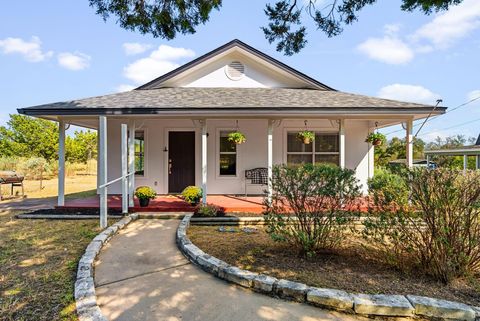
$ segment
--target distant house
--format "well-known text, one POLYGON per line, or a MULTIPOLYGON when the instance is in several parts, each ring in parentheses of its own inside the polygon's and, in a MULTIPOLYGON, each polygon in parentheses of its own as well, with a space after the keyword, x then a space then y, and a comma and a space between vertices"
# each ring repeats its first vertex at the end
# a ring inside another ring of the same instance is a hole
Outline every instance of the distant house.
MULTIPOLYGON (((328 163, 355 170, 356 176, 366 192, 367 179, 373 175, 374 147, 364 141, 366 136, 376 128, 405 123, 407 142, 407 164, 412 166, 412 121, 432 115, 443 114, 447 108, 370 97, 336 90, 238 40, 234 40, 132 91, 18 109, 21 114, 58 121, 60 125, 60 169, 64 168, 64 145, 65 125, 70 124, 99 130, 100 143, 99 154, 99 185, 122 176, 121 158, 129 160, 129 172, 136 172, 129 183, 130 199, 134 186, 147 185, 154 187, 158 194, 180 193, 187 185, 201 186, 206 194, 245 194, 245 171, 256 168, 265 168, 269 178, 273 164, 328 163), (246 135, 246 142, 240 145, 231 144, 226 137, 229 133, 237 130, 246 135), (298 132, 307 129, 315 134, 315 141, 310 144, 304 144, 296 138, 298 132), (129 148, 121 150, 121 124, 128 125, 129 148)), ((123 187, 119 181, 108 188, 108 194, 119 194, 123 187)), ((63 205, 63 171, 60 170, 59 205, 63 205)), ((249 194, 261 193, 265 186, 249 186, 249 194)), ((366 81, 376 75, 366 75, 366 81)))
MULTIPOLYGON (((437 166, 436 162, 425 160, 427 159, 413 159, 413 167, 427 167, 432 169, 437 168, 437 166)), ((407 160, 405 159, 398 159, 390 161, 389 162, 388 164, 390 168, 391 167, 405 166, 407 164, 407 160)))
POLYGON ((424 152, 427 158, 428 163, 433 155, 439 156, 463 156, 463 161, 464 159, 463 166, 464 170, 466 170, 468 166, 468 157, 471 156, 476 158, 476 170, 480 169, 480 133, 475 144, 475 145, 464 146, 456 148, 447 149, 427 150, 424 152))

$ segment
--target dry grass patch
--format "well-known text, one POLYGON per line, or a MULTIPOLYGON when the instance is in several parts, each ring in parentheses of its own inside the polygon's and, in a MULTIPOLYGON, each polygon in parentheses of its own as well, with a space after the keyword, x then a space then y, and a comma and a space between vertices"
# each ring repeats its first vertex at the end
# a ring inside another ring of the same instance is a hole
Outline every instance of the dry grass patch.
POLYGON ((73 292, 76 269, 78 261, 90 241, 100 230, 98 226, 98 220, 64 221, 54 220, 18 220, 13 217, 14 213, 0 213, 0 320, 13 320, 17 321, 28 320, 77 320, 73 292))
POLYGON ((414 294, 458 301, 473 305, 480 306, 480 276, 474 276, 456 281, 447 286, 413 271, 409 273, 401 272, 376 260, 372 250, 367 250, 362 240, 353 237, 342 242, 342 248, 334 252, 326 252, 308 259, 298 255, 288 245, 274 242, 262 227, 258 227, 258 233, 248 234, 243 232, 235 233, 224 233, 218 232, 218 227, 208 226, 191 226, 188 231, 188 235, 193 243, 206 252, 230 264, 252 271, 297 281, 313 286, 340 289, 352 292, 395 294, 414 294))

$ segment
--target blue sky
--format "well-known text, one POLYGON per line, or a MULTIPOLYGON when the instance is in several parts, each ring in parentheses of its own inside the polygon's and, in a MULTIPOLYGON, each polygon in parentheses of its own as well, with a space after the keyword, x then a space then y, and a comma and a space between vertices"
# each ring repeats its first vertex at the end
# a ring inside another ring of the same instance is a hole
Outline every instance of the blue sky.
MULTIPOLYGON (((9 1, 3 4, 0 13, 0 123, 4 123, 17 108, 39 104, 117 92, 140 84, 223 44, 235 38, 239 39, 307 74, 339 90, 375 96, 434 104, 437 98, 443 98, 443 105, 453 108, 473 98, 480 97, 480 36, 480 0, 468 0, 448 12, 426 16, 418 12, 411 13, 401 12, 399 0, 382 1, 363 10, 359 16, 359 22, 345 28, 344 33, 334 38, 328 38, 308 24, 308 45, 301 53, 288 58, 276 52, 273 45, 269 45, 259 28, 267 23, 263 12, 264 2, 256 0, 240 1, 226 0, 220 11, 214 12, 209 22, 192 35, 180 35, 172 42, 120 29, 113 19, 104 22, 88 4, 88 0, 68 1, 53 0, 45 1, 24 1, 9 1)), ((426 140, 456 134, 476 137, 480 131, 480 99, 446 115, 435 119, 426 124, 419 136, 426 140)), ((390 128, 383 131, 388 133, 398 128, 390 128)))

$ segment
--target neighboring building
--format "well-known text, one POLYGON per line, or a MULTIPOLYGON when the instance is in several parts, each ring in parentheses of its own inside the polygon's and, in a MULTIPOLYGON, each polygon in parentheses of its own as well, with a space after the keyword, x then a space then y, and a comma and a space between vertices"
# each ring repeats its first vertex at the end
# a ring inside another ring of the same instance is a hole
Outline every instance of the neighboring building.
MULTIPOLYGON (((436 162, 425 160, 427 159, 413 159, 412 163, 413 167, 427 167, 431 169, 433 169, 437 168, 437 166, 436 162)), ((405 159, 398 159, 390 161, 389 162, 388 164, 390 168, 391 167, 405 166, 407 164, 407 160, 405 159)))
POLYGON ((464 159, 463 166, 464 170, 466 170, 468 165, 468 157, 471 156, 476 158, 476 170, 480 169, 480 133, 475 144, 476 145, 472 145, 455 148, 448 149, 428 150, 424 152, 427 158, 427 161, 430 162, 431 156, 463 156, 463 161, 464 159))
MULTIPOLYGON (((443 114, 447 108, 377 98, 338 91, 274 59, 238 40, 234 40, 132 91, 18 109, 19 113, 60 122, 60 134, 62 139, 66 123, 98 130, 102 143, 99 149, 99 181, 105 183, 105 170, 109 181, 121 177, 121 124, 128 124, 130 138, 130 160, 135 159, 135 185, 148 185, 154 187, 159 194, 178 193, 187 185, 202 186, 207 194, 245 194, 245 171, 254 168, 270 168, 275 164, 295 164, 304 162, 329 163, 354 170, 365 192, 367 179, 373 175, 373 146, 365 142, 366 135, 377 127, 384 127, 402 123, 406 124, 407 150, 407 164, 412 165, 412 121, 432 115, 443 114), (237 146, 227 143, 226 135, 237 128, 246 135, 246 143, 237 146), (315 132, 316 140, 307 146, 296 139, 296 133, 306 128, 315 132), (101 166, 105 160, 109 166, 101 166)), ((109 193, 121 193, 121 183, 117 182, 108 189, 109 193)), ((261 193, 265 186, 250 186, 249 194, 261 193)), ((63 202, 63 175, 61 171, 59 205, 63 202)), ((64 160, 61 140, 60 169, 64 160)), ((134 165, 130 162, 131 172, 134 165)))

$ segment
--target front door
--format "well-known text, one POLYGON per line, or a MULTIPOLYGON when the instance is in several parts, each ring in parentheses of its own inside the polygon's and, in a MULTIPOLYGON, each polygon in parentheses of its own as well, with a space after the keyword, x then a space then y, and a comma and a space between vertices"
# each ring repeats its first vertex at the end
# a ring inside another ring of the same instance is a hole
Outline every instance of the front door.
POLYGON ((168 173, 169 177, 168 182, 168 189, 169 193, 180 193, 186 186, 195 185, 195 132, 189 131, 171 131, 169 134, 169 143, 168 173))

